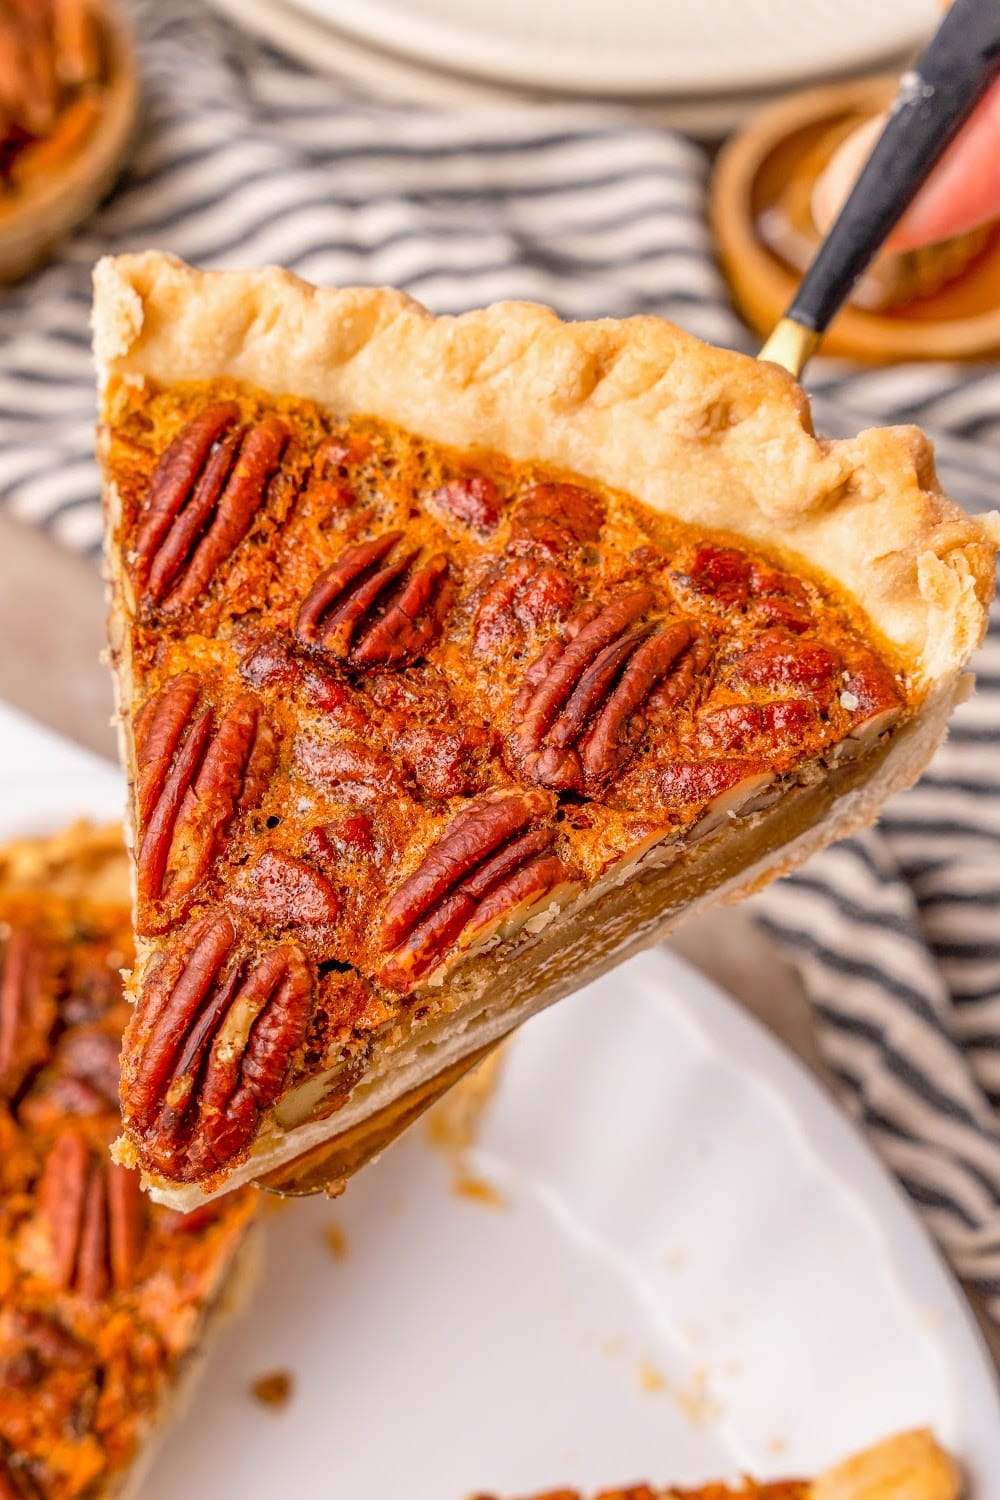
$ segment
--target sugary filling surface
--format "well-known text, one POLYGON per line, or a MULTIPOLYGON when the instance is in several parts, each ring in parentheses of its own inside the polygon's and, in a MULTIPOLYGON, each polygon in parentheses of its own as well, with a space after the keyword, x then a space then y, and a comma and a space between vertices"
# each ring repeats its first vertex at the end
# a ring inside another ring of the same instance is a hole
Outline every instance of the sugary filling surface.
POLYGON ((751 549, 735 536, 698 531, 594 483, 488 452, 453 452, 371 419, 341 420, 305 401, 274 399, 228 382, 159 388, 150 381, 111 392, 106 464, 117 493, 128 639, 114 643, 134 730, 138 931, 148 954, 123 1066, 125 1121, 144 1164, 169 1178, 204 1179, 244 1156, 268 1111, 291 1083, 338 1063, 347 1089, 364 1072, 373 1044, 434 1009, 442 977, 459 958, 535 929, 622 862, 665 839, 683 840, 711 820, 766 803, 812 768, 886 732, 908 709, 902 675, 851 602, 797 561, 751 549))

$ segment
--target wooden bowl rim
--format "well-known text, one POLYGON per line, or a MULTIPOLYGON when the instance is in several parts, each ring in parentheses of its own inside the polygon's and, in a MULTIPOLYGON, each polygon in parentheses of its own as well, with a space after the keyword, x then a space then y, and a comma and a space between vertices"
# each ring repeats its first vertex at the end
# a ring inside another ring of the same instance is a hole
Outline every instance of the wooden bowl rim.
MULTIPOLYGON (((750 212, 753 188, 760 167, 781 141, 801 128, 852 110, 880 110, 888 104, 899 81, 888 74, 851 82, 832 84, 797 92, 766 107, 721 150, 711 182, 709 212, 722 263, 744 316, 763 334, 780 318, 799 280, 758 238, 750 212)), ((987 357, 1000 349, 1000 307, 975 315, 933 321, 890 317, 848 306, 839 314, 825 340, 824 353, 881 362, 899 359, 941 359, 987 357)))
POLYGON ((114 0, 104 0, 101 19, 109 45, 110 58, 109 79, 103 108, 94 129, 64 169, 43 175, 23 191, 19 190, 9 210, 0 207, 0 270, 6 261, 26 259, 33 244, 50 243, 88 215, 108 185, 124 154, 136 118, 138 101, 138 78, 130 30, 114 0))

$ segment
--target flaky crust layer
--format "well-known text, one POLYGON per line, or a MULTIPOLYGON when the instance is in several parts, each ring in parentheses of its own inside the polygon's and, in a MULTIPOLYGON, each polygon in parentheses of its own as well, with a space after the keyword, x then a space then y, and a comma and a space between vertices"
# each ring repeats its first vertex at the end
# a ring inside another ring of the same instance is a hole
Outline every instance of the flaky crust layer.
POLYGON ((832 442, 814 436, 807 398, 789 375, 775 366, 706 345, 663 320, 650 317, 567 324, 537 304, 507 303, 455 317, 436 318, 402 293, 380 289, 316 289, 283 270, 203 273, 158 253, 102 260, 95 271, 95 346, 102 389, 112 376, 168 382, 233 377, 277 395, 293 394, 337 408, 343 415, 370 414, 455 447, 488 447, 518 459, 546 462, 617 488, 660 511, 796 553, 852 593, 879 631, 900 651, 916 690, 959 669, 982 638, 1000 532, 1000 516, 972 520, 941 493, 928 440, 914 427, 867 430, 854 439, 832 442))

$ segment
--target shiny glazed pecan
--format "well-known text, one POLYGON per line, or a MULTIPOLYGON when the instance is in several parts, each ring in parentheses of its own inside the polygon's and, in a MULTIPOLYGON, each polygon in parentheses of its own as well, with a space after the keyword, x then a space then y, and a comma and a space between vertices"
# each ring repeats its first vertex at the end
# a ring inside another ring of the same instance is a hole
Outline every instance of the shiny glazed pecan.
POLYGON ((153 476, 135 542, 136 572, 143 602, 176 610, 201 598, 218 569, 242 541, 261 506, 288 439, 287 427, 276 417, 268 416, 250 430, 238 427, 239 410, 233 402, 217 402, 188 422, 164 453, 153 476))
MULTIPOLYGON (((512 760, 523 777, 539 785, 596 796, 605 791, 629 757, 645 726, 644 704, 690 652, 690 663, 700 662, 697 627, 686 619, 652 621, 644 618, 656 604, 652 590, 640 586, 600 609, 589 607, 569 625, 566 641, 552 640, 529 668, 511 713, 515 724, 508 743, 512 760)), ((683 693, 691 686, 690 674, 678 680, 683 693)))
POLYGON ((245 884, 234 893, 233 900, 240 910, 271 927, 324 928, 335 922, 340 909, 340 899, 329 879, 305 860, 284 851, 265 849, 249 870, 245 884))
POLYGON ((501 929, 516 931, 538 903, 554 900, 557 889, 569 887, 570 874, 554 850, 556 827, 550 820, 556 806, 550 794, 538 790, 487 792, 456 815, 441 836, 431 846, 418 867, 387 901, 380 929, 380 945, 387 956, 377 976, 389 988, 404 992, 436 969, 453 947, 479 946, 501 929))
POLYGON ((110 1162, 103 1153, 93 1153, 81 1132, 70 1126, 59 1134, 47 1156, 38 1188, 39 1209, 50 1245, 52 1283, 61 1290, 72 1291, 95 1303, 112 1291, 126 1290, 133 1285, 146 1234, 146 1206, 137 1174, 110 1162))
POLYGON ((294 1058, 305 1037, 313 1005, 313 980, 310 965, 298 944, 284 943, 254 960, 240 947, 235 922, 227 914, 214 912, 187 925, 147 977, 136 1016, 127 1034, 122 1064, 122 1103, 125 1122, 141 1137, 146 1164, 181 1181, 194 1181, 232 1163, 250 1146, 264 1114, 281 1094, 294 1058))
POLYGON ((393 563, 387 560, 403 534, 396 530, 350 548, 317 577, 298 614, 296 634, 308 646, 318 646, 354 668, 409 665, 420 658, 439 635, 447 605, 446 580, 448 561, 441 553, 414 567, 418 553, 410 551, 393 563))
POLYGON ((147 901, 179 901, 200 882, 221 847, 228 828, 237 811, 258 805, 266 789, 278 755, 275 738, 255 696, 242 693, 219 719, 213 706, 203 703, 202 683, 195 673, 185 673, 171 680, 143 709, 136 722, 137 820, 141 835, 137 858, 138 894, 147 901))
POLYGON ((469 474, 446 482, 435 491, 431 498, 432 506, 480 532, 488 534, 494 531, 499 524, 501 516, 501 498, 496 484, 485 475, 469 474))
POLYGON ((541 566, 534 560, 520 558, 509 564, 483 596, 473 623, 473 648, 477 656, 488 657, 515 635, 548 622, 564 620, 570 614, 575 594, 574 585, 566 573, 554 565, 541 566))
POLYGON ((0 953, 0 1098, 15 1095, 30 1072, 44 1061, 48 1054, 50 1034, 56 1018, 56 1002, 48 957, 42 940, 24 929, 15 929, 10 934, 0 953))
POLYGON ((517 555, 528 556, 560 563, 598 540, 605 520, 606 509, 603 501, 591 491, 570 483, 547 482, 534 485, 519 495, 513 512, 508 550, 517 555))

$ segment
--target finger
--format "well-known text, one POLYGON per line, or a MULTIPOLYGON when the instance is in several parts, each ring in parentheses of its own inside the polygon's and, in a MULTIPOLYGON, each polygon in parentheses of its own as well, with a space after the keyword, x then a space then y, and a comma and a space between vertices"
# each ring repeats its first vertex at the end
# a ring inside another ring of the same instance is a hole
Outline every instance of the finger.
MULTIPOLYGON (((941 160, 887 242, 887 248, 901 252, 969 231, 1000 217, 1000 82, 993 86, 941 160)), ((883 116, 868 122, 843 143, 816 184, 812 207, 817 225, 824 234, 832 223, 866 161, 885 121, 883 116)))

